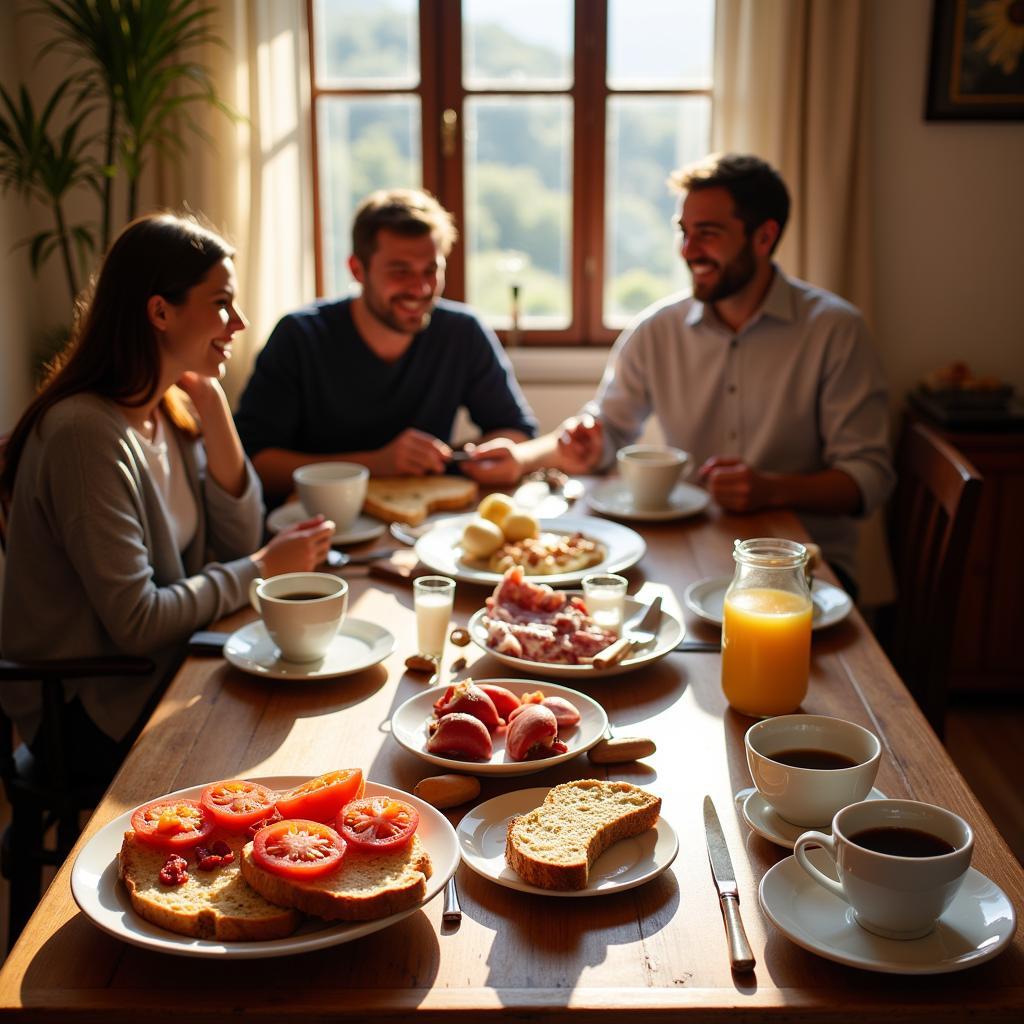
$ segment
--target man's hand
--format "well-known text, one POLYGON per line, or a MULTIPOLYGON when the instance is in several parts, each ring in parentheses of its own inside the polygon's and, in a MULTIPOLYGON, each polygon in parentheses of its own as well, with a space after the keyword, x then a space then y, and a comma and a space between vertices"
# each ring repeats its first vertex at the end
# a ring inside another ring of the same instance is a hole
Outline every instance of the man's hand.
POLYGON ((600 421, 587 413, 579 417, 573 417, 563 422, 557 441, 555 462, 557 467, 568 474, 577 474, 588 473, 596 467, 600 460, 603 450, 603 431, 600 421))
POLYGON ((704 484, 714 500, 725 510, 737 512, 750 512, 769 506, 771 498, 771 487, 769 478, 753 469, 738 458, 717 456, 709 459, 700 467, 698 478, 704 484))
POLYGON ((464 449, 472 457, 461 465, 462 473, 480 483, 499 486, 510 485, 518 482, 524 470, 519 454, 519 445, 507 438, 497 438, 475 445, 467 442, 464 449))
POLYGON ((424 475, 434 473, 443 473, 452 451, 448 445, 429 434, 414 428, 407 428, 376 453, 377 466, 374 471, 379 475, 424 475))
POLYGON ((273 537, 267 545, 251 557, 259 567, 260 574, 264 578, 291 572, 305 572, 312 571, 326 560, 336 528, 334 522, 317 515, 286 528, 273 537))

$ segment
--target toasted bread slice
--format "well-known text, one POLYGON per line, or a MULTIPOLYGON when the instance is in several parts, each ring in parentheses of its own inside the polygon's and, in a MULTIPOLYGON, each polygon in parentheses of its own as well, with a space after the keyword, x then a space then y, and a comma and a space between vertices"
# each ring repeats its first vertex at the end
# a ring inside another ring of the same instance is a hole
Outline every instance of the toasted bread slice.
POLYGON ((660 814, 661 798, 631 784, 588 779, 558 785, 551 789, 540 807, 509 821, 506 839, 505 861, 528 883, 542 888, 558 890, 580 890, 587 887, 590 869, 596 859, 615 842, 641 833, 655 826, 660 814))
POLYGON ((241 875, 240 862, 245 836, 223 836, 235 854, 235 859, 229 864, 205 872, 196 868, 194 855, 189 855, 188 880, 183 885, 169 886, 160 883, 158 876, 169 855, 145 846, 136 840, 134 831, 128 830, 125 835, 119 855, 119 874, 128 891, 133 909, 144 919, 170 931, 197 938, 225 941, 257 941, 283 938, 293 933, 301 920, 299 913, 267 901, 247 884, 241 875))
POLYGON ((404 522, 414 526, 420 524, 430 512, 435 511, 462 509, 474 503, 479 492, 474 481, 462 477, 441 475, 418 477, 378 477, 369 479, 364 506, 364 511, 386 522, 404 522))
POLYGON ((257 865, 252 856, 252 843, 247 844, 242 852, 242 874, 250 886, 268 900, 283 907, 292 907, 327 920, 356 921, 374 920, 414 907, 426 897, 426 881, 432 873, 430 857, 416 834, 411 843, 401 850, 390 854, 363 853, 349 848, 338 870, 321 878, 308 881, 291 880, 272 873, 257 865))

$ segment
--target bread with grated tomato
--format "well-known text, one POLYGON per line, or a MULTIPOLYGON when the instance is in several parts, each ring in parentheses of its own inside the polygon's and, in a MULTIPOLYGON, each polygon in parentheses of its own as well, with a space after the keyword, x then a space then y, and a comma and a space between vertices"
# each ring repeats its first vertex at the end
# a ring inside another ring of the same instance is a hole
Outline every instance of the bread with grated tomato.
POLYGON ((241 869, 245 881, 268 901, 283 907, 290 907, 327 920, 350 921, 374 920, 416 907, 426 898, 426 881, 432 874, 431 860, 418 835, 414 835, 411 842, 401 849, 392 853, 362 852, 349 847, 339 868, 330 874, 311 880, 288 879, 262 868, 253 860, 251 842, 242 850, 241 869))
POLYGON ((180 885, 163 885, 158 877, 170 854, 144 845, 137 840, 133 830, 127 830, 118 856, 119 874, 129 894, 132 907, 140 917, 167 930, 195 938, 223 941, 264 941, 287 937, 296 930, 302 917, 294 910, 268 901, 246 883, 240 870, 241 852, 247 836, 221 836, 235 854, 234 861, 208 871, 198 870, 194 853, 188 853, 188 880, 180 885))

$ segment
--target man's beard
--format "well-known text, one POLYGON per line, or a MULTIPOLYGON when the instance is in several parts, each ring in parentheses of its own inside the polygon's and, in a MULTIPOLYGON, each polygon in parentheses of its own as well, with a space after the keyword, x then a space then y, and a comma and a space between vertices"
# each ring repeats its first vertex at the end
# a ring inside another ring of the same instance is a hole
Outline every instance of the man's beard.
MULTIPOLYGON (((416 334, 426 329, 430 322, 433 309, 436 304, 436 296, 431 299, 429 307, 422 315, 419 322, 416 326, 409 326, 408 317, 400 319, 394 310, 393 306, 380 300, 379 296, 364 283, 362 291, 362 296, 366 309, 375 319, 397 333, 404 334, 416 334)), ((402 297, 396 297, 395 302, 402 297)))
POLYGON ((757 269, 751 241, 748 239, 743 248, 734 259, 721 268, 720 275, 714 283, 694 281, 694 297, 701 301, 709 304, 721 301, 732 296, 744 288, 754 277, 757 269))

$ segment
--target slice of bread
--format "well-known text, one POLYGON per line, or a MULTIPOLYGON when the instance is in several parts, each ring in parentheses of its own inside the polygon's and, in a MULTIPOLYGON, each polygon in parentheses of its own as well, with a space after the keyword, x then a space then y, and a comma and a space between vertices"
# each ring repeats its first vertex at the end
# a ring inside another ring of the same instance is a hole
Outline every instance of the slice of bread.
POLYGON ((241 874, 241 852, 247 836, 222 836, 235 853, 235 859, 229 864, 205 872, 195 867, 195 854, 189 854, 188 879, 183 885, 169 886, 160 883, 158 876, 169 855, 139 843, 130 829, 125 835, 119 855, 119 873, 128 891, 133 909, 144 919, 165 929, 192 937, 225 941, 258 941, 282 938, 292 934, 302 919, 298 913, 267 901, 247 884, 241 874))
POLYGON ((308 881, 291 880, 269 872, 257 865, 252 856, 252 843, 247 844, 242 853, 242 874, 250 886, 268 900, 283 907, 291 907, 328 920, 361 921, 378 919, 417 906, 426 897, 426 881, 432 873, 431 860, 418 835, 414 835, 412 842, 401 850, 390 854, 372 854, 355 851, 350 846, 338 870, 324 877, 308 881))
POLYGON ((463 477, 443 475, 432 475, 419 477, 378 477, 369 479, 364 506, 365 512, 387 522, 402 522, 412 525, 419 525, 431 511, 456 510, 468 507, 476 501, 478 491, 476 483, 463 477))
POLYGON ((505 856, 507 864, 528 883, 542 888, 560 890, 580 890, 587 887, 590 869, 596 859, 615 842, 641 833, 655 826, 660 814, 661 798, 631 784, 588 779, 558 785, 551 789, 540 807, 510 820, 507 831, 505 856))

